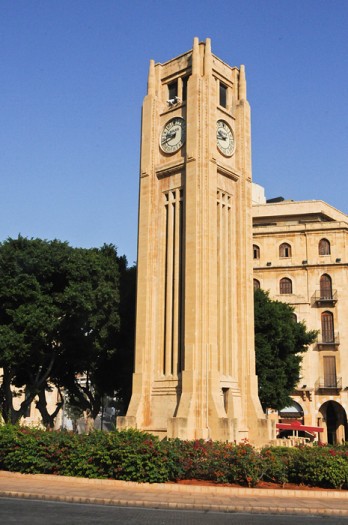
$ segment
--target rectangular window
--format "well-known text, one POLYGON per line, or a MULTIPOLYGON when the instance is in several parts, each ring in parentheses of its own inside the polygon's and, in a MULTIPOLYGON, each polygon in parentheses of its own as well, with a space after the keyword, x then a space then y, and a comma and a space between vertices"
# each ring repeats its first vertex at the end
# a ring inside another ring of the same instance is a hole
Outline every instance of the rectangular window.
POLYGON ((188 76, 182 78, 182 100, 185 101, 187 100, 187 88, 188 76))
POLYGON ((227 86, 220 82, 219 87, 219 105, 225 108, 227 107, 227 86))
POLYGON ((336 366, 335 357, 328 356, 323 358, 324 372, 324 386, 327 387, 337 387, 336 366))
POLYGON ((169 100, 171 100, 178 96, 178 82, 177 80, 173 82, 172 81, 169 85, 168 83, 168 96, 169 100))
POLYGON ((321 316, 322 339, 324 343, 330 343, 334 342, 335 339, 334 334, 334 327, 333 316, 331 312, 323 312, 321 316))
POLYGON ((227 415, 228 412, 228 405, 229 389, 227 388, 222 388, 223 398, 224 408, 227 415))

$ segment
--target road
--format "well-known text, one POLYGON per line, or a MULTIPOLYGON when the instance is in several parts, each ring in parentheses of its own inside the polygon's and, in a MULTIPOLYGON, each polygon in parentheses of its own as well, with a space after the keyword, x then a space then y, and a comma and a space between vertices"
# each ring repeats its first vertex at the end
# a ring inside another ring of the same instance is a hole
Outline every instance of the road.
POLYGON ((61 525, 65 523, 69 525, 125 525, 177 525, 293 525, 301 523, 301 525, 348 525, 348 518, 314 516, 251 514, 190 511, 173 510, 160 510, 144 508, 107 506, 89 504, 67 503, 11 498, 0 498, 0 523, 6 524, 29 525, 61 525))

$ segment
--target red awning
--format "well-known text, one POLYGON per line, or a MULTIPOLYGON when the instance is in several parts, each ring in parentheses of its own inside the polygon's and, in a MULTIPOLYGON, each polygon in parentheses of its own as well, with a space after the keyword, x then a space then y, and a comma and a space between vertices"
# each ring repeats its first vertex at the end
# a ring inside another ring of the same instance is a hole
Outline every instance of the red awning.
POLYGON ((284 423, 277 423, 276 426, 277 429, 283 430, 304 431, 312 433, 319 433, 324 431, 325 430, 321 427, 309 426, 303 425, 298 421, 294 421, 288 424, 284 423))

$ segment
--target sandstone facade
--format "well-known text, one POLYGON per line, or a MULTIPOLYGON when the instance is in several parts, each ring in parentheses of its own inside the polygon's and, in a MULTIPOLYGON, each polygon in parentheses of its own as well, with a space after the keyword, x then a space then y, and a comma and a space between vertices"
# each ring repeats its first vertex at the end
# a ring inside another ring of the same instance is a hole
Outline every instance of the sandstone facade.
POLYGON ((250 110, 247 99, 244 67, 231 67, 212 54, 210 40, 201 43, 195 38, 192 50, 163 64, 150 62, 148 90, 143 103, 142 121, 139 214, 136 343, 132 398, 126 418, 118 418, 118 428, 136 427, 159 435, 187 439, 201 438, 239 441, 246 437, 255 442, 266 442, 270 436, 267 422, 258 400, 254 347, 252 260, 250 248, 252 244, 250 110))
POLYGON ((254 284, 270 292, 271 298, 287 302, 294 307, 298 321, 305 321, 307 329, 318 330, 318 339, 310 348, 304 357, 300 381, 293 396, 294 402, 293 413, 289 416, 298 418, 306 425, 323 427, 325 431, 318 436, 323 442, 336 443, 348 439, 347 424, 348 396, 348 355, 346 350, 348 346, 348 216, 322 201, 284 201, 253 205, 253 240, 254 284))

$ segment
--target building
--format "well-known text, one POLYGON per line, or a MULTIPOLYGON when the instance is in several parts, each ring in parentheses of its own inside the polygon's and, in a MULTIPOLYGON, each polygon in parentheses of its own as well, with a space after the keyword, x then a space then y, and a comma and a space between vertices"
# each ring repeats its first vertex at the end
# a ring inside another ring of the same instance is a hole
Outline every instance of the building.
POLYGON ((271 298, 289 303, 294 307, 298 321, 305 321, 307 328, 311 330, 318 330, 318 338, 304 356, 300 382, 293 394, 294 404, 288 415, 301 421, 307 425, 324 427, 324 432, 320 434, 321 441, 332 443, 348 440, 347 424, 348 394, 348 216, 322 201, 306 201, 298 202, 276 199, 267 203, 260 198, 260 192, 257 187, 253 209, 253 242, 254 286, 269 291, 271 298))
POLYGON ((257 443, 269 440, 268 425, 260 405, 255 371, 252 267, 251 170, 250 110, 247 100, 244 67, 231 67, 212 54, 210 39, 200 43, 195 37, 192 50, 163 64, 150 62, 147 94, 143 102, 142 119, 138 245, 138 268, 135 367, 131 402, 126 416, 118 419, 118 428, 136 427, 158 435, 188 439, 240 440, 246 437, 257 443))

